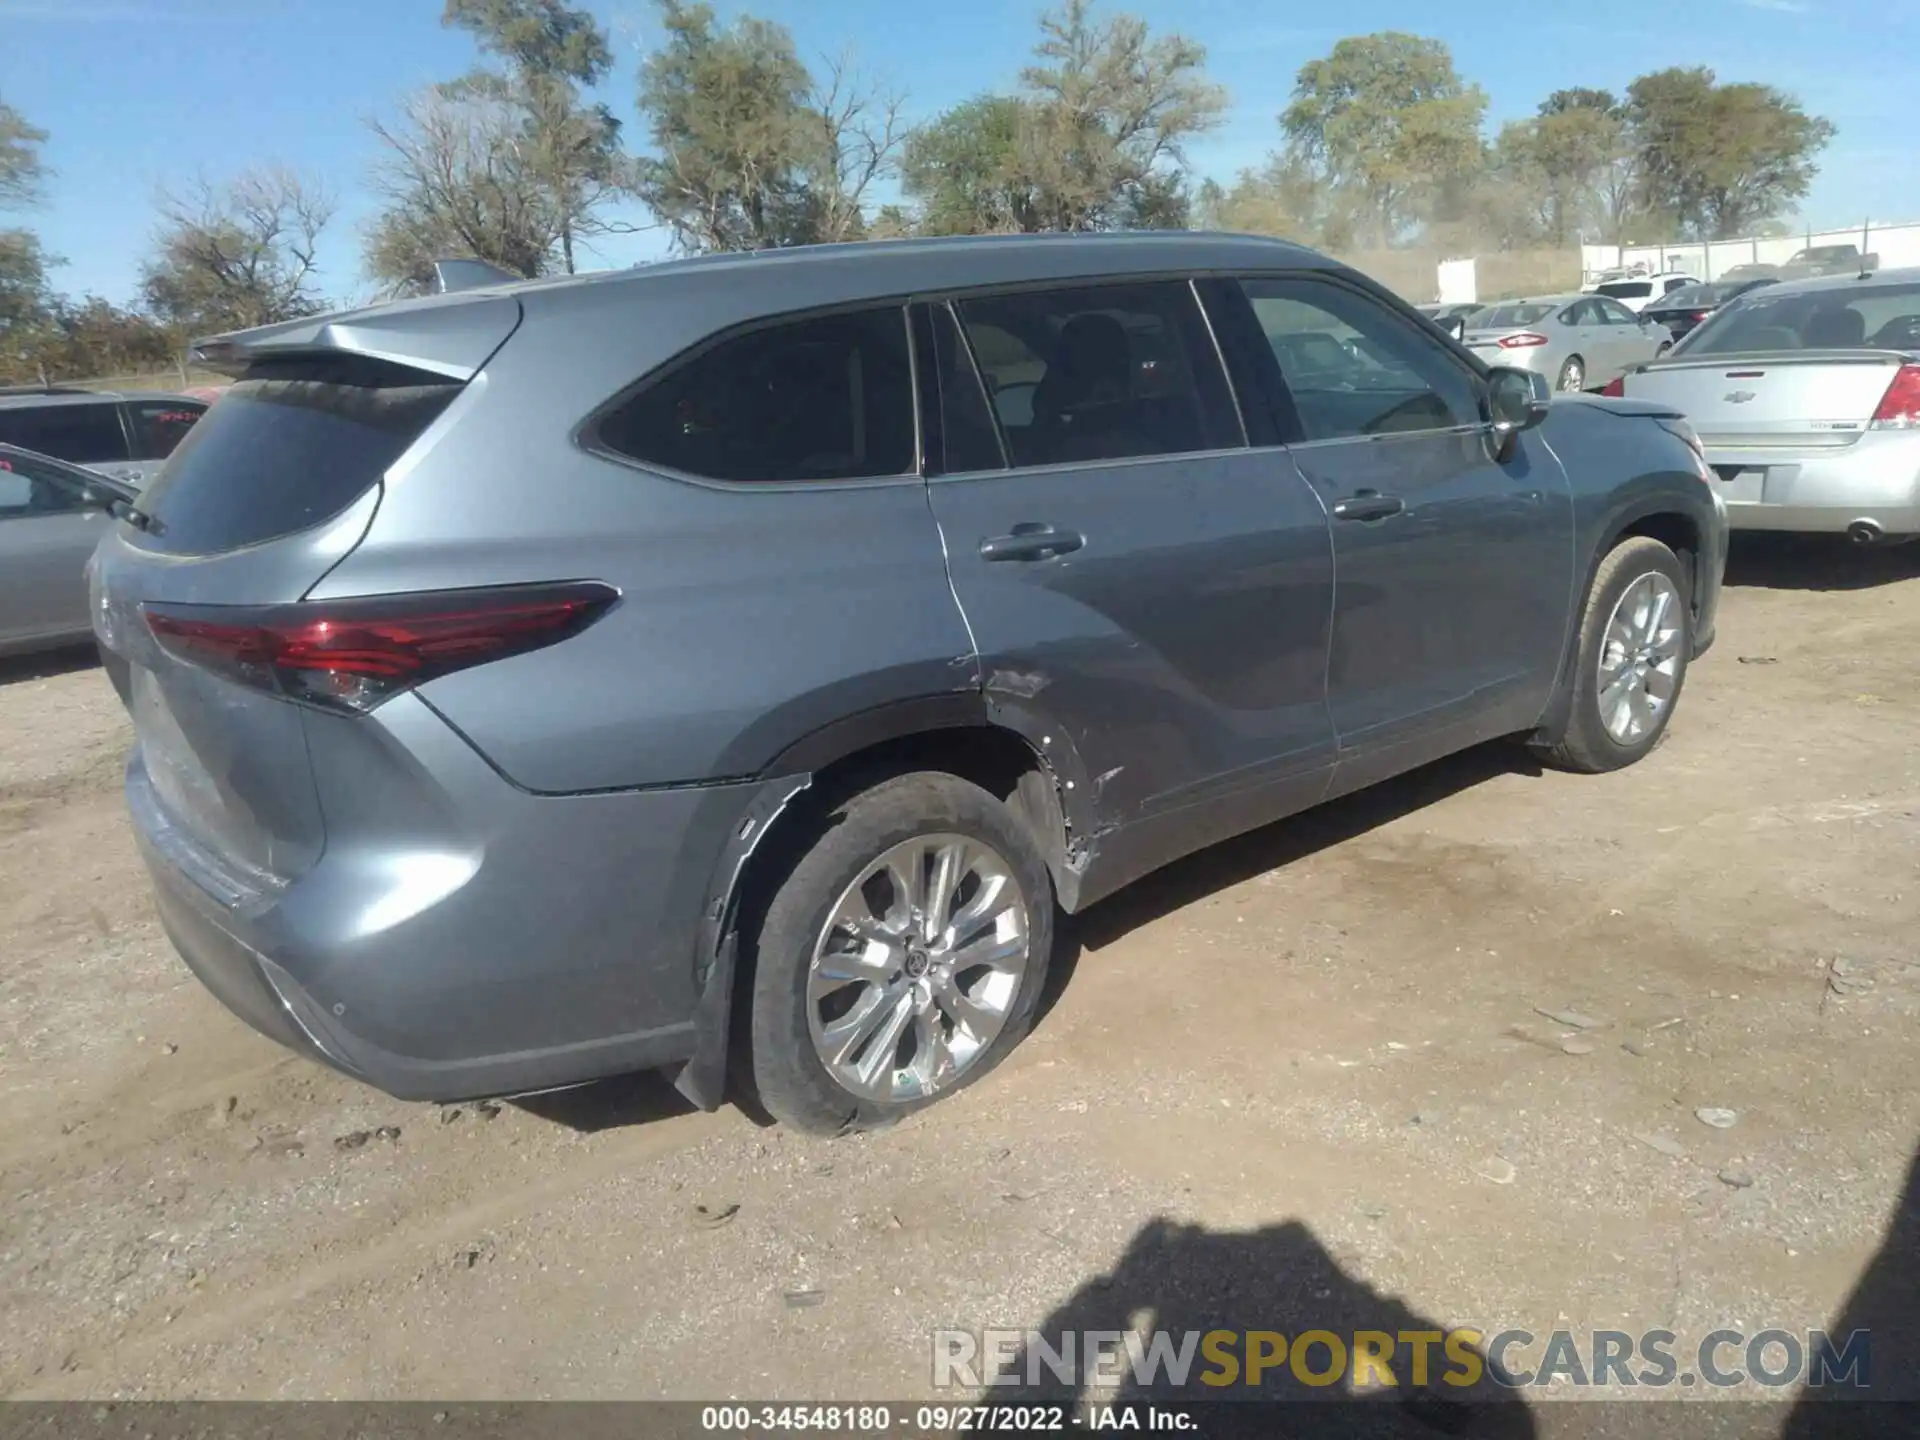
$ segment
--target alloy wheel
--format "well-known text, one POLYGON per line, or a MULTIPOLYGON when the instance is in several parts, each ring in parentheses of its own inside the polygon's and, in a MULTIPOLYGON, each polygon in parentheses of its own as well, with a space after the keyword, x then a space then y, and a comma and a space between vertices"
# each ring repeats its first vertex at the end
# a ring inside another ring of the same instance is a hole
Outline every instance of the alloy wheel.
POLYGON ((1677 692, 1682 662, 1682 643, 1685 631, 1683 606, 1677 587, 1667 575, 1652 570, 1635 579, 1624 591, 1608 622, 1601 649, 1596 690, 1601 719, 1609 736, 1620 745, 1635 744, 1657 725, 1677 692))
POLYGON ((873 860, 839 897, 815 942, 807 979, 808 1026, 817 1056, 840 1087, 865 1100, 900 1102, 928 1098, 953 1086, 980 1060, 1002 1029, 1018 995, 1029 958, 1029 902, 1005 857, 978 839, 956 834, 927 834, 896 845, 873 860))

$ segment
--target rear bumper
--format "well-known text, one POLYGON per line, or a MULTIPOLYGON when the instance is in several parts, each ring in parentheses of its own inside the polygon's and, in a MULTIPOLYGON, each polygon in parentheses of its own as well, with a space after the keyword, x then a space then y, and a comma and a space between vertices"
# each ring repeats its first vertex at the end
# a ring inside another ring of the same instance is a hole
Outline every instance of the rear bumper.
POLYGON ((1888 432, 1867 434, 1845 449, 1825 453, 1773 454, 1762 451, 1706 448, 1708 464, 1733 476, 1715 482, 1734 530, 1843 533, 1863 521, 1889 536, 1920 534, 1920 432, 1888 432))
MULTIPOLYGON (((165 931, 191 970, 230 1011, 265 1036, 405 1100, 447 1100, 531 1092, 687 1061, 700 1051, 713 1006, 701 1004, 712 970, 711 927, 702 923, 728 844, 759 785, 716 785, 580 796, 533 796, 510 787, 419 701, 415 713, 381 718, 406 731, 409 758, 431 760, 445 813, 394 824, 369 837, 343 821, 316 865, 280 889, 250 889, 224 881, 192 838, 169 818, 136 750, 126 775, 129 806, 165 931)), ((344 811, 365 797, 329 796, 344 811)))

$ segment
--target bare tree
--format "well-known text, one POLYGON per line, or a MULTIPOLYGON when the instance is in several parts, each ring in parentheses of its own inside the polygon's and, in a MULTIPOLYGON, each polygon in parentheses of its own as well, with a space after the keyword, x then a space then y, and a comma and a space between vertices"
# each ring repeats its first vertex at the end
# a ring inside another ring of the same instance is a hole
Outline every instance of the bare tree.
POLYGON ((524 132, 521 115, 511 103, 466 88, 431 87, 406 102, 397 123, 370 122, 389 152, 374 174, 374 187, 389 203, 367 237, 366 268, 393 292, 418 292, 431 288, 433 261, 451 256, 472 256, 527 278, 548 273, 567 219, 524 132))
POLYGON ((871 187, 895 171, 908 129, 902 119, 903 97, 862 82, 847 54, 829 63, 823 80, 817 83, 810 103, 810 122, 818 126, 817 151, 810 166, 809 189, 815 201, 815 240, 838 241, 862 238, 867 233, 866 204, 871 187))
POLYGON ((178 330, 201 332, 245 328, 317 312, 325 306, 315 287, 317 241, 334 214, 335 202, 326 189, 281 166, 247 171, 222 186, 202 177, 181 190, 163 190, 158 197, 157 256, 143 268, 142 291, 149 311, 178 330))

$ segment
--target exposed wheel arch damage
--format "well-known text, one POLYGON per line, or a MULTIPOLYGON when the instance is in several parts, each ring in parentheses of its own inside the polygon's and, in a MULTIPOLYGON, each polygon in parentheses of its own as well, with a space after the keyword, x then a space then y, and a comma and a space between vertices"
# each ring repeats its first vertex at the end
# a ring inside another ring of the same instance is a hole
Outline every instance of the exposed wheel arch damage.
POLYGON ((1084 850, 1071 819, 1085 786, 1071 741, 1036 717, 966 692, 899 702, 840 721, 799 740, 768 765, 762 783, 716 864, 702 910, 695 963, 700 997, 695 1019, 699 1040, 696 1052, 674 1079, 677 1090, 703 1109, 717 1108, 726 1097, 730 1058, 743 1053, 739 1033, 753 957, 740 955, 739 936, 751 930, 757 911, 824 819, 849 795, 892 775, 930 769, 955 774, 1006 800, 1031 827, 1063 908, 1072 909, 1084 850))

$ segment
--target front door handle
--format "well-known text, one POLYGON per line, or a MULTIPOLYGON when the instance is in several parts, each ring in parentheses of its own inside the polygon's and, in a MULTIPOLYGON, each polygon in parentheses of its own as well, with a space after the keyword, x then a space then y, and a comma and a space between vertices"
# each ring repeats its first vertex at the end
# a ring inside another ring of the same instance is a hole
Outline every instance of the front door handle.
POLYGON ((1076 532, 1058 529, 1046 523, 1024 522, 1013 527, 1012 533, 983 540, 978 547, 983 562, 1047 560, 1077 550, 1085 544, 1084 536, 1076 532))
POLYGON ((1372 521, 1385 519, 1403 512, 1405 507, 1402 499, 1396 496, 1384 495, 1372 490, 1361 490, 1353 496, 1336 503, 1333 508, 1333 518, 1344 520, 1372 521))

